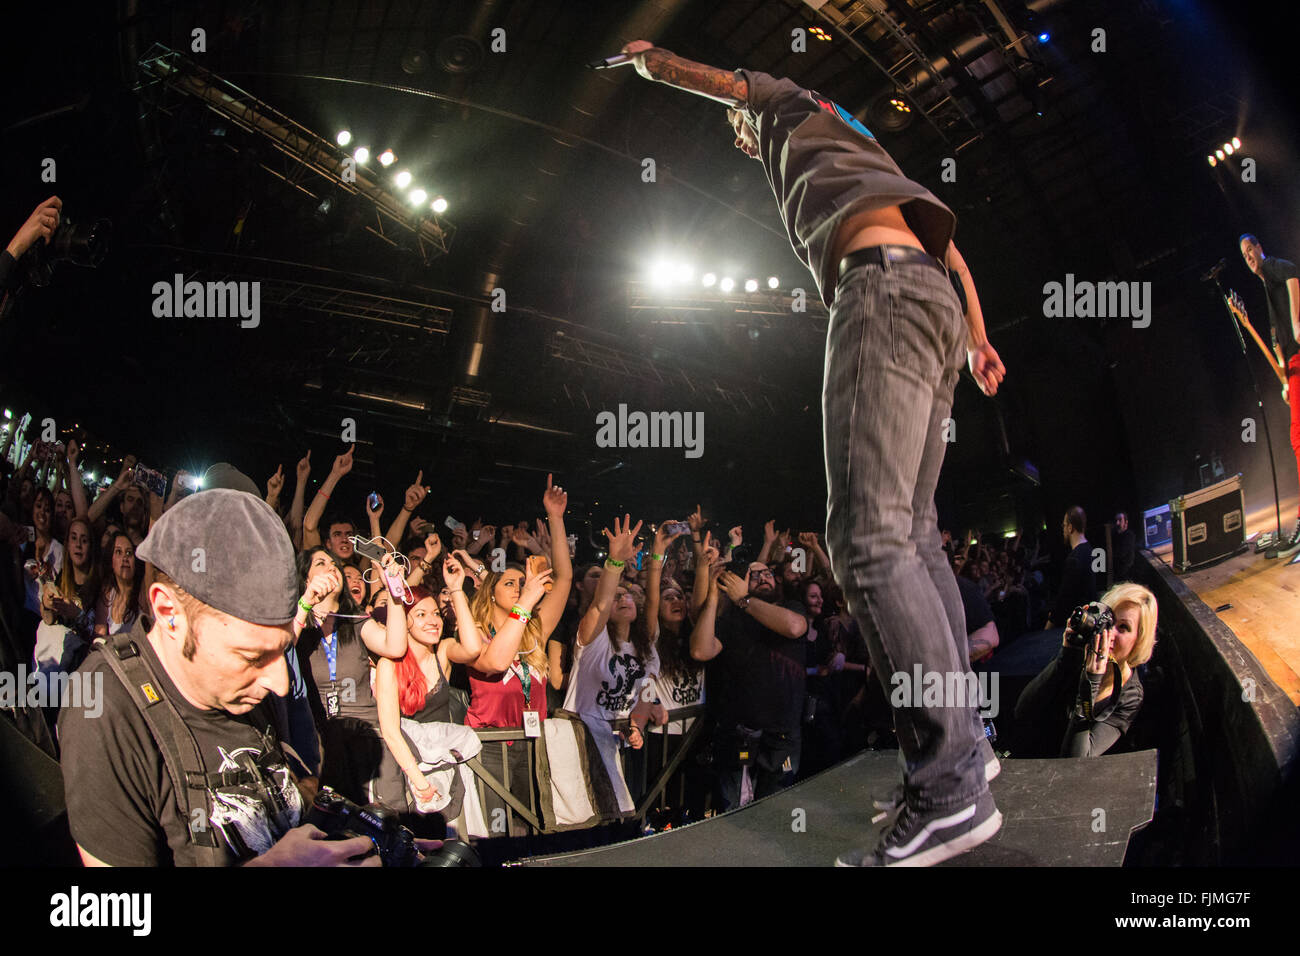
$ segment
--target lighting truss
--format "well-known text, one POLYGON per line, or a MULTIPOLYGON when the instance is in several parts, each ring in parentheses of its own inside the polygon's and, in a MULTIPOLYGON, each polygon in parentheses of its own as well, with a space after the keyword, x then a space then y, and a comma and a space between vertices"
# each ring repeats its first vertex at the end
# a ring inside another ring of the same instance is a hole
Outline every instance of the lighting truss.
POLYGON ((355 183, 342 179, 347 154, 329 140, 324 139, 257 98, 161 44, 155 44, 138 63, 141 79, 134 91, 149 108, 172 117, 186 100, 198 101, 220 117, 271 144, 282 162, 260 161, 262 169, 317 201, 337 190, 342 190, 364 199, 375 215, 365 229, 396 248, 413 239, 425 264, 448 252, 455 226, 424 208, 416 212, 402 196, 388 191, 380 182, 380 173, 372 173, 362 164, 355 165, 355 183))
POLYGON ((713 375, 677 367, 667 367, 642 355, 601 344, 558 330, 548 338, 548 354, 552 359, 652 385, 685 391, 700 399, 724 405, 737 412, 765 409, 775 413, 772 397, 787 406, 795 400, 793 395, 780 387, 747 379, 743 382, 724 380, 713 375))

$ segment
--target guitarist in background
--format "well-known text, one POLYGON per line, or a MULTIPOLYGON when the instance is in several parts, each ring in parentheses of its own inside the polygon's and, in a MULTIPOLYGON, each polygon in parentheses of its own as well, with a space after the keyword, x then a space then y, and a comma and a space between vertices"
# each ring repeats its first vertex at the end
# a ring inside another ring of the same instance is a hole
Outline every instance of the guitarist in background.
MULTIPOLYGON (((1283 390, 1291 410, 1290 441, 1300 468, 1300 273, 1294 263, 1284 259, 1266 256, 1257 238, 1248 232, 1239 238, 1240 251, 1249 269, 1261 279, 1265 287, 1274 352, 1286 372, 1287 382, 1283 390)), ((1300 545, 1300 516, 1290 538, 1279 543, 1283 550, 1300 545)))

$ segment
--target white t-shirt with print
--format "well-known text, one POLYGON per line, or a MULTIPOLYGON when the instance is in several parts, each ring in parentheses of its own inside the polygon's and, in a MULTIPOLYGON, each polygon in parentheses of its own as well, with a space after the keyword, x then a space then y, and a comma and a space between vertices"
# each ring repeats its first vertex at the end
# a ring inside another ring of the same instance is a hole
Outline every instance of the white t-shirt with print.
POLYGON ((639 701, 644 687, 659 675, 658 653, 652 650, 649 661, 639 661, 633 644, 628 640, 615 652, 606 627, 585 647, 575 642, 574 660, 564 708, 585 718, 612 720, 627 717, 639 701))
MULTIPOLYGON (((661 673, 656 676, 654 682, 654 691, 661 705, 669 712, 705 703, 705 670, 701 666, 697 673, 690 675, 684 672, 674 675, 661 673)), ((696 718, 692 717, 670 721, 667 725, 667 732, 671 734, 682 734, 688 730, 696 718)), ((650 728, 652 733, 664 733, 664 727, 657 724, 650 728)))

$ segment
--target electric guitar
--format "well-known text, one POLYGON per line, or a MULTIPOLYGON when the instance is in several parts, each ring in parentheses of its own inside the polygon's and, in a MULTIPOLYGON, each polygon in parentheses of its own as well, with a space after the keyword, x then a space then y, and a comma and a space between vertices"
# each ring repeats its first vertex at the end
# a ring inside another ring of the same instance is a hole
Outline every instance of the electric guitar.
POLYGON ((1244 302, 1236 291, 1231 289, 1225 299, 1228 308, 1259 347, 1266 357, 1270 367, 1274 372, 1282 386, 1284 401, 1288 400, 1288 382, 1286 372, 1273 353, 1265 344, 1249 320, 1244 302))

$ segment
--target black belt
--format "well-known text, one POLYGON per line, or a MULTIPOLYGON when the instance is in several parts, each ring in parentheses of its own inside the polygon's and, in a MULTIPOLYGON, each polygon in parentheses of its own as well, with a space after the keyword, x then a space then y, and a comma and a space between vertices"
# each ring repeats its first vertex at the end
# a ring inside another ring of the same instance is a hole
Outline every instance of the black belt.
POLYGON ((841 278, 851 269, 864 264, 874 264, 886 267, 891 263, 920 263, 932 266, 947 276, 948 271, 941 262, 921 249, 916 247, 896 245, 880 245, 851 251, 839 261, 837 278, 841 278))

